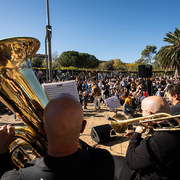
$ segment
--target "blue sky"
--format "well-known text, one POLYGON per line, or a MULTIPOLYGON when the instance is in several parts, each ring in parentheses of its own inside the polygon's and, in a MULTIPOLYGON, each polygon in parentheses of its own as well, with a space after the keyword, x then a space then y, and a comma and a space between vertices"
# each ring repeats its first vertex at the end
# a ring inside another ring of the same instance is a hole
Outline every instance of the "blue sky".
MULTIPOLYGON (((141 53, 146 47, 146 45, 155 45, 158 50, 167 43, 162 40, 170 30, 173 33, 176 27, 180 28, 180 13, 179 9, 180 5, 180 0, 49 0, 50 14, 50 24, 52 27, 52 53, 57 51, 59 55, 65 51, 72 50, 84 53, 88 53, 96 56, 100 60, 109 60, 119 58, 124 62, 129 63, 136 61, 141 57, 141 53)), ((46 0, 0 0, 0 23, 0 39, 11 37, 23 36, 34 37, 38 39, 41 43, 41 47, 37 53, 45 54, 45 40, 47 20, 46 15, 46 0)))

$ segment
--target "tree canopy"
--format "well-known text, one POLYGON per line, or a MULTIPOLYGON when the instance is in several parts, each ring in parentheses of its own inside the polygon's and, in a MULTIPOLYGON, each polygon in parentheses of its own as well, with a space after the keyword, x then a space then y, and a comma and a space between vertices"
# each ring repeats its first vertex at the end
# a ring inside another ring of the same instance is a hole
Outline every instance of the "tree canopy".
POLYGON ((143 59, 144 59, 145 64, 146 63, 150 63, 151 64, 153 56, 153 54, 156 54, 156 51, 157 47, 156 46, 152 46, 148 45, 147 44, 146 49, 143 50, 141 54, 143 59))
POLYGON ((39 56, 36 56, 31 59, 31 63, 32 67, 41 67, 42 66, 42 62, 39 58, 39 56))
POLYGON ((65 52, 64 52, 60 55, 59 60, 60 65, 66 67, 72 66, 80 68, 94 68, 98 67, 99 63, 99 60, 93 55, 91 55, 87 53, 80 53, 76 51, 67 51, 65 52))
POLYGON ((175 76, 179 75, 180 63, 180 30, 177 28, 176 27, 174 33, 170 32, 166 33, 166 36, 168 36, 163 39, 166 42, 170 43, 172 45, 168 45, 161 47, 157 54, 155 58, 159 61, 161 66, 163 69, 174 68, 175 70, 175 76))

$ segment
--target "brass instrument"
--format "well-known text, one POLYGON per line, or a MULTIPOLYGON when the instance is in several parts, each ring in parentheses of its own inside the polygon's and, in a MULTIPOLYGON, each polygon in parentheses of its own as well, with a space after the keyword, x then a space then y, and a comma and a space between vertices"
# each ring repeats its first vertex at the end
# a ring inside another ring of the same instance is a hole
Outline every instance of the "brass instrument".
POLYGON ((112 133, 114 129, 117 133, 123 133, 127 130, 128 126, 128 124, 131 124, 137 122, 144 127, 151 133, 155 131, 173 131, 180 130, 180 120, 177 118, 180 118, 180 115, 177 115, 173 116, 167 113, 156 113, 156 114, 130 119, 126 119, 124 115, 120 114, 118 114, 114 116, 111 119, 111 125, 113 129, 112 131, 111 129, 110 136, 113 137, 114 137, 113 133, 112 133), (147 122, 154 122, 156 123, 156 127, 148 125, 147 122), (165 123, 169 126, 163 126, 161 125, 162 121, 167 122, 165 123), (176 125, 175 126, 172 122, 173 119, 176 123, 176 125))
POLYGON ((15 168, 22 168, 24 164, 18 161, 20 160, 16 158, 14 154, 17 150, 29 160, 33 160, 27 154, 24 150, 24 146, 28 144, 31 146, 36 157, 40 157, 46 154, 47 148, 47 142, 46 137, 41 134, 38 130, 38 125, 42 120, 42 115, 44 108, 49 101, 36 77, 32 69, 30 60, 40 47, 40 43, 37 39, 29 37, 19 37, 15 38, 11 38, 0 40, 0 100, 14 113, 23 121, 26 126, 24 127, 15 127, 15 135, 10 147, 10 152, 12 155, 12 160, 14 164, 15 168), (19 137, 22 140, 18 140, 19 137))

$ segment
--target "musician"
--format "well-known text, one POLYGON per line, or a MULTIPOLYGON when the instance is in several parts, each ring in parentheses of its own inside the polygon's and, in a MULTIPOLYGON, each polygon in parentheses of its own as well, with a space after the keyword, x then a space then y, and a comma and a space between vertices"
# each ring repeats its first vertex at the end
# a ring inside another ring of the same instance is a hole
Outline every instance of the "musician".
POLYGON ((93 82, 91 86, 92 87, 92 91, 91 95, 94 96, 92 95, 96 96, 94 98, 94 110, 100 110, 100 105, 101 95, 101 91, 97 84, 98 83, 93 82))
MULTIPOLYGON (((39 126, 39 131, 43 134, 47 136, 48 144, 48 150, 46 155, 42 158, 38 158, 26 164, 26 168, 16 171, 12 170, 7 172, 2 176, 2 180, 7 179, 14 179, 18 180, 23 179, 47 179, 45 180, 62 179, 70 180, 73 179, 82 179, 97 180, 101 179, 106 180, 112 180, 114 173, 114 163, 113 159, 111 155, 107 150, 99 149, 84 150, 78 148, 78 144, 79 136, 84 130, 86 124, 83 113, 82 107, 78 101, 73 96, 65 94, 61 94, 49 102, 45 108, 43 116, 43 122, 39 126)), ((5 153, 7 158, 8 154, 8 146, 11 141, 14 134, 13 128, 10 124, 9 126, 1 127, 0 132, 0 159, 0 168, 2 168, 9 159, 2 161, 3 156, 5 153)), ((9 169, 8 165, 6 168, 9 169)), ((2 174, 2 169, 0 170, 2 174)))
MULTIPOLYGON (((146 130, 142 126, 138 125, 135 130, 133 134, 127 150, 126 159, 127 164, 130 169, 138 172, 137 175, 143 180, 157 180, 161 179, 176 180, 179 175, 180 149, 180 131, 164 131, 154 132, 152 135, 142 139, 141 135, 146 130)), ((145 116, 151 115, 155 113, 169 113, 170 109, 168 104, 166 100, 161 97, 155 96, 149 96, 142 101, 141 107, 142 111, 142 115, 145 116)), ((148 124, 155 127, 157 123, 153 122, 149 122, 148 124)), ((166 122, 162 120, 161 126, 167 126, 166 122)))
POLYGON ((168 93, 169 100, 172 106, 170 108, 170 114, 175 115, 180 114, 180 83, 175 84, 175 83, 168 85, 167 89, 168 93))

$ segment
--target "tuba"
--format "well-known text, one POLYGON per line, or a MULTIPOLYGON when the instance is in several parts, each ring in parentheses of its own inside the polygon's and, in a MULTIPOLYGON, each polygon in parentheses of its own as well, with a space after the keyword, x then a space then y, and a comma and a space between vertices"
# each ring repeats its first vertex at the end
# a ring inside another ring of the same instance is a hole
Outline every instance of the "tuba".
POLYGON ((24 149, 29 145, 35 158, 44 156, 46 152, 48 147, 46 137, 41 134, 38 130, 38 125, 42 120, 42 115, 44 108, 49 101, 35 75, 32 69, 31 62, 30 60, 40 47, 40 43, 37 39, 30 37, 18 37, 16 38, 11 38, 0 40, 0 101, 5 104, 8 108, 22 120, 25 126, 21 127, 15 127, 15 135, 13 141, 10 146, 11 158, 16 169, 23 168, 24 166, 22 162, 17 158, 17 151, 20 157, 24 157, 20 159, 27 159, 28 161, 32 160, 32 156, 31 158, 24 149))

